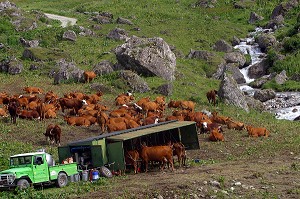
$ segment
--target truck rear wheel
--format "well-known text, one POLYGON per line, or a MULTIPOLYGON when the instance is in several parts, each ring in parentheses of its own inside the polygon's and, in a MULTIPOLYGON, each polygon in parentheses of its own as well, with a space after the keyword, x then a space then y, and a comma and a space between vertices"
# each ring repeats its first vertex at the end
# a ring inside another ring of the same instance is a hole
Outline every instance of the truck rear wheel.
POLYGON ((17 183, 17 187, 21 190, 23 190, 29 188, 30 184, 29 183, 26 179, 20 179, 17 183))
POLYGON ((61 188, 61 187, 65 187, 68 183, 68 179, 66 174, 64 173, 59 173, 57 178, 56 185, 61 188))

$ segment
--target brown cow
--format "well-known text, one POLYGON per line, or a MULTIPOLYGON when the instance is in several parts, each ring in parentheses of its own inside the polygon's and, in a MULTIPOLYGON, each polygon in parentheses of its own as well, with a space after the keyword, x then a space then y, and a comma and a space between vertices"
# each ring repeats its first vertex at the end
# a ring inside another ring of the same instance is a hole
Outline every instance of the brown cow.
POLYGON ((49 141, 49 144, 54 144, 54 142, 58 145, 60 146, 61 138, 61 128, 56 124, 49 124, 47 127, 46 132, 44 134, 46 138, 47 141, 49 141))
POLYGON ((108 123, 108 119, 109 119, 106 113, 102 111, 99 111, 97 115, 97 122, 101 128, 102 133, 104 133, 106 129, 106 127, 108 123))
POLYGON ((137 174, 139 170, 139 166, 138 162, 140 157, 139 158, 139 154, 137 150, 129 150, 131 151, 126 151, 125 154, 125 161, 126 165, 132 165, 134 168, 134 173, 137 174))
POLYGON ((221 132, 217 129, 213 129, 210 134, 209 139, 211 141, 224 141, 224 137, 222 133, 219 133, 221 132))
POLYGON ((228 126, 228 129, 243 130, 244 128, 244 123, 235 121, 231 120, 233 119, 228 119, 226 122, 227 128, 228 126))
POLYGON ((6 108, 0 108, 0 117, 8 117, 8 113, 6 108))
POLYGON ((114 123, 115 122, 107 124, 107 131, 110 133, 111 132, 125 130, 127 129, 126 124, 125 122, 120 122, 114 123))
POLYGON ((218 115, 218 113, 214 111, 212 114, 213 115, 211 119, 212 121, 220 124, 226 124, 226 121, 231 118, 229 117, 218 115))
POLYGON ((147 102, 143 103, 142 108, 144 111, 146 116, 148 116, 148 112, 157 112, 159 109, 159 105, 155 102, 149 101, 151 102, 147 102))
POLYGON ((217 94, 218 91, 216 90, 211 90, 207 92, 206 95, 207 98, 209 103, 213 103, 215 107, 217 94))
POLYGON ((148 165, 149 161, 156 161, 161 162, 164 164, 161 166, 161 170, 163 170, 165 166, 166 162, 168 162, 171 166, 172 171, 174 170, 173 159, 173 151, 171 147, 169 146, 154 146, 150 147, 143 145, 142 146, 140 154, 140 155, 142 159, 145 164, 145 172, 149 171, 148 170, 148 165))
POLYGON ((40 117, 39 113, 35 110, 30 111, 26 110, 21 110, 17 112, 17 114, 20 118, 25 119, 29 119, 31 120, 36 119, 40 119, 40 117))
POLYGON ((43 92, 44 91, 40 88, 36 87, 26 87, 22 89, 27 93, 32 94, 42 94, 43 92))
POLYGON ((179 107, 182 109, 188 110, 192 112, 194 112, 195 106, 195 102, 191 101, 180 101, 180 103, 179 107))
POLYGON ((200 129, 201 133, 206 133, 210 132, 215 129, 216 129, 220 132, 224 132, 222 128, 222 126, 217 123, 211 123, 203 122, 201 127, 200 129))
POLYGON ((48 109, 45 113, 44 115, 46 119, 55 118, 57 118, 57 114, 54 110, 50 109, 48 109))
POLYGON ((89 120, 83 117, 68 117, 68 116, 64 118, 67 123, 72 126, 76 125, 77 126, 90 126, 90 124, 91 124, 89 120))
POLYGON ((170 100, 170 102, 168 104, 168 108, 178 108, 180 105, 181 101, 170 100))
POLYGON ((11 100, 8 105, 8 111, 11 117, 11 122, 15 124, 16 124, 17 113, 19 108, 18 106, 18 102, 13 100, 11 100))
POLYGON ((173 153, 174 157, 176 155, 178 159, 179 165, 180 167, 185 165, 186 163, 186 154, 185 147, 181 142, 177 142, 173 144, 173 153))
POLYGON ((75 98, 70 99, 66 98, 59 98, 59 102, 62 109, 62 112, 64 112, 65 108, 69 109, 73 109, 74 110, 77 115, 78 113, 78 111, 81 107, 82 108, 83 105, 87 105, 86 101, 84 100, 82 100, 75 98))
POLYGON ((246 126, 246 130, 248 131, 249 138, 250 136, 254 137, 258 137, 263 136, 268 137, 270 133, 265 127, 257 127, 249 126, 250 125, 246 126))
POLYGON ((89 83, 91 81, 97 76, 95 72, 93 71, 84 71, 84 75, 83 73, 85 81, 85 82, 89 83))

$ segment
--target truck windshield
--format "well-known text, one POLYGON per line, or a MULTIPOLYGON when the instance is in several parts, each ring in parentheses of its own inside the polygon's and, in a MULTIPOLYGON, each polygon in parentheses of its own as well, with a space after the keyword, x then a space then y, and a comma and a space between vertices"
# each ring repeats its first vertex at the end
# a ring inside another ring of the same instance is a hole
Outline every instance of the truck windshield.
POLYGON ((22 165, 31 164, 32 160, 32 156, 22 156, 18 157, 14 157, 10 158, 10 164, 11 166, 15 166, 22 165))

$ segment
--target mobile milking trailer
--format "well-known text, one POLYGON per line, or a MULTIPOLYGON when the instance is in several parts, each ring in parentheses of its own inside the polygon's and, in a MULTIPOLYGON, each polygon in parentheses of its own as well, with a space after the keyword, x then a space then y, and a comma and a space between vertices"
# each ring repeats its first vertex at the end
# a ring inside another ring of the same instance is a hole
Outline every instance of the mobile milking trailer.
POLYGON ((163 145, 169 141, 176 142, 182 142, 184 145, 186 150, 199 149, 199 143, 197 133, 196 123, 192 121, 180 121, 175 120, 154 124, 153 124, 125 130, 108 133, 69 143, 65 146, 58 147, 58 153, 60 162, 67 158, 72 156, 79 166, 80 164, 83 169, 94 168, 110 165, 113 163, 111 170, 117 171, 126 169, 125 159, 124 155, 126 151, 137 149, 142 143, 146 143, 148 146, 163 145))

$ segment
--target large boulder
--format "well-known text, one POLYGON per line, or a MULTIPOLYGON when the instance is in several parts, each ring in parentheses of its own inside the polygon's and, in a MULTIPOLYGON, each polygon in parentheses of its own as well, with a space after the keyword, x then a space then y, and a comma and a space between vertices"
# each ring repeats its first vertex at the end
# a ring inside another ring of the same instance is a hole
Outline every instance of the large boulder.
POLYGON ((270 66, 268 60, 266 59, 261 60, 263 61, 253 64, 250 68, 249 66, 248 75, 250 79, 256 79, 268 74, 268 70, 270 66))
POLYGON ((54 84, 59 84, 65 82, 71 82, 69 81, 76 82, 84 82, 84 75, 83 77, 84 70, 79 69, 73 62, 66 62, 66 60, 62 59, 56 64, 57 70, 54 74, 54 84))
POLYGON ((224 52, 231 52, 233 51, 233 47, 228 43, 224 40, 219 40, 214 44, 213 48, 215 51, 224 52))
POLYGON ((231 75, 227 73, 224 73, 223 78, 220 84, 220 86, 218 92, 219 97, 227 104, 229 104, 234 105, 243 109, 248 112, 249 110, 249 108, 245 98, 245 96, 241 90, 240 89, 238 85, 231 75))
POLYGON ((0 62, 0 72, 4 72, 8 73, 12 75, 19 74, 21 73, 23 69, 23 65, 21 61, 14 57, 9 58, 11 59, 7 59, 0 62))
POLYGON ((147 83, 139 76, 133 72, 128 70, 121 70, 119 74, 122 79, 126 81, 127 85, 133 90, 131 91, 137 92, 144 93, 149 91, 150 89, 147 83))
POLYGON ((244 64, 245 66, 246 60, 246 59, 243 53, 239 51, 237 52, 232 52, 226 53, 224 56, 224 60, 225 58, 226 63, 234 63, 238 64, 239 69, 240 68, 243 68, 244 64))
POLYGON ((93 71, 99 76, 113 72, 113 64, 109 61, 107 60, 103 60, 105 61, 102 61, 97 64, 93 67, 93 71))
POLYGON ((262 51, 263 52, 267 52, 268 48, 275 45, 277 42, 276 38, 275 36, 271 34, 263 33, 264 34, 260 34, 255 40, 258 44, 262 51))
POLYGON ((229 72, 232 76, 235 81, 239 84, 247 83, 246 82, 246 81, 243 74, 240 71, 237 64, 231 63, 227 63, 229 64, 221 64, 218 69, 216 73, 214 73, 212 77, 216 79, 221 79, 225 73, 229 72))
POLYGON ((161 38, 156 37, 154 38, 141 38, 134 36, 127 40, 124 44, 119 46, 115 49, 115 53, 119 63, 123 65, 126 69, 135 71, 139 74, 147 76, 158 76, 171 81, 175 79, 174 75, 176 67, 176 58, 174 54, 171 50, 168 44, 161 38))
POLYGON ((274 90, 270 89, 267 89, 263 90, 256 90, 253 97, 255 98, 253 99, 256 99, 262 102, 265 102, 271 99, 274 99, 276 96, 276 94, 274 90))

